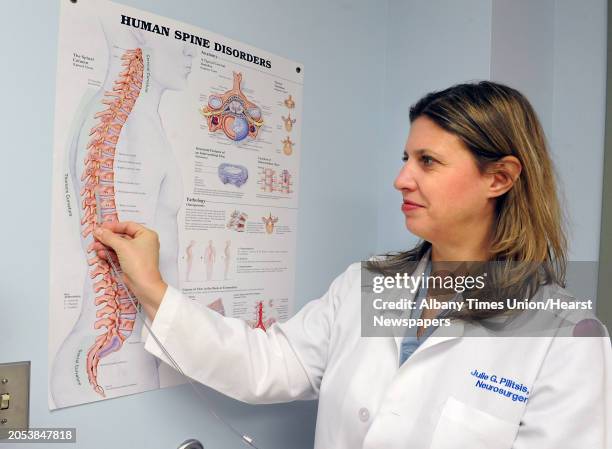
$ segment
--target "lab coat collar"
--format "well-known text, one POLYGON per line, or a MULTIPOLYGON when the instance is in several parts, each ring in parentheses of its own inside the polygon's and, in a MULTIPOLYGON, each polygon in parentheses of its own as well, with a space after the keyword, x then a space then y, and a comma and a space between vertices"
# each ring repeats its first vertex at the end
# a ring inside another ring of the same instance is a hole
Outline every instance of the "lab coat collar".
MULTIPOLYGON (((453 340, 463 336, 465 329, 463 320, 453 320, 450 326, 440 327, 433 332, 415 351, 413 355, 421 352, 441 343, 453 340)), ((424 273, 431 256, 431 246, 420 260, 414 273, 424 273)), ((395 339, 397 353, 399 358, 403 336, 397 336, 393 338, 395 339)), ((408 294, 408 299, 413 300, 417 293, 416 291, 408 294)))

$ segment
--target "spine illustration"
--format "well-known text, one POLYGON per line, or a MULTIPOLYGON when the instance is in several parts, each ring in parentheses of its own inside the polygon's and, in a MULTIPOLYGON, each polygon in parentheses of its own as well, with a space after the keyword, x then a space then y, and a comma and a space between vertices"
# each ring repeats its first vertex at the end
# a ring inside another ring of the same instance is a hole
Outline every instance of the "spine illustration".
MULTIPOLYGON (((94 117, 99 122, 91 129, 82 178, 83 186, 80 192, 83 212, 81 223, 82 228, 81 235, 85 239, 92 233, 95 226, 105 222, 113 222, 120 221, 116 207, 114 177, 115 150, 123 127, 139 95, 142 84, 143 66, 142 50, 138 49, 126 50, 122 57, 124 69, 119 75, 111 91, 105 92, 102 102, 107 108, 96 113, 94 117)), ((125 341, 130 335, 134 326, 136 311, 129 298, 126 290, 120 287, 107 261, 97 257, 94 251, 88 249, 88 264, 91 268, 89 275, 91 279, 95 298, 96 320, 93 326, 96 330, 106 328, 105 332, 97 337, 87 353, 87 370, 89 383, 98 394, 105 397, 104 389, 98 384, 97 377, 98 364, 102 358, 120 349, 125 341)))

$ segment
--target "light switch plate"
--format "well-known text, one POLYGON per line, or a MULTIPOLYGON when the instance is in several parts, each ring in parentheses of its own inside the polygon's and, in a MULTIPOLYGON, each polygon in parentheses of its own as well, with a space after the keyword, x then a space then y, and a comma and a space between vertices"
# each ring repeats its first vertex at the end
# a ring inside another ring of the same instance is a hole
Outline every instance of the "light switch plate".
POLYGON ((6 363, 0 364, 0 395, 6 393, 10 394, 9 408, 4 410, 0 410, 0 440, 8 437, 8 429, 28 429, 29 425, 29 401, 30 379, 30 361, 6 363))

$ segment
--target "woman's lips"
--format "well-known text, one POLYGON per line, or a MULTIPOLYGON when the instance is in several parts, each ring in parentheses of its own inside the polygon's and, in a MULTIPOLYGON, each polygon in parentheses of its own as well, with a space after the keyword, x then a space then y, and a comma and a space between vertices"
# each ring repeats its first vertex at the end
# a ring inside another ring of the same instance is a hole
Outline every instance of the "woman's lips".
POLYGON ((423 206, 413 203, 409 201, 405 200, 402 204, 401 209, 403 212, 407 212, 409 211, 418 209, 423 207, 423 206))

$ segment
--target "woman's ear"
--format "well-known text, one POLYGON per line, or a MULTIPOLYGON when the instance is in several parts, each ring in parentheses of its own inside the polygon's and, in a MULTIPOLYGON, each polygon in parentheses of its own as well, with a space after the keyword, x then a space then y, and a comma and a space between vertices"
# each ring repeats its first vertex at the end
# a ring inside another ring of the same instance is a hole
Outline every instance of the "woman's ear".
POLYGON ((512 188, 514 184, 518 179, 522 170, 522 166, 519 160, 515 156, 509 155, 502 158, 490 164, 487 170, 487 174, 490 178, 489 191, 490 197, 497 197, 502 195, 512 188))

